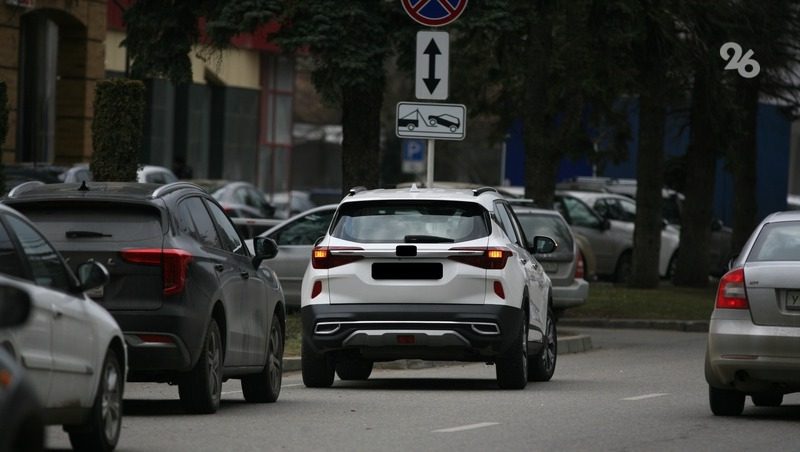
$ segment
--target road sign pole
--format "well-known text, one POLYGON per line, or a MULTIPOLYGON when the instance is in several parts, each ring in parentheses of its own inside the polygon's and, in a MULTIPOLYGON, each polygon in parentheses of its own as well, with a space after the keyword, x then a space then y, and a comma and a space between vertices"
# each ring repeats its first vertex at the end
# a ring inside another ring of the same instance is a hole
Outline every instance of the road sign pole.
POLYGON ((434 172, 434 162, 435 144, 435 140, 429 139, 431 140, 427 140, 427 165, 426 184, 426 188, 433 188, 434 172))

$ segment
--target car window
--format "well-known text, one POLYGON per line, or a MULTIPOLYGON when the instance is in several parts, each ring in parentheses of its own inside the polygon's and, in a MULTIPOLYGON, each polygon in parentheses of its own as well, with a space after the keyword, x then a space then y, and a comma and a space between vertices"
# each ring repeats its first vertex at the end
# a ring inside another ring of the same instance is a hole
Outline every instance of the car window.
POLYGON ((595 210, 603 216, 609 219, 628 222, 632 222, 635 221, 636 213, 636 206, 634 201, 625 199, 608 198, 610 199, 602 199, 595 203, 595 210), (603 205, 602 209, 605 209, 605 213, 602 213, 599 206, 603 205))
POLYGON ((228 217, 217 205, 207 202, 206 204, 212 216, 220 229, 220 238, 223 243, 223 248, 238 254, 241 254, 247 256, 248 252, 235 228, 228 217))
POLYGON ((486 209, 475 203, 467 202, 415 201, 378 201, 345 203, 341 206, 331 234, 335 237, 351 241, 370 243, 443 243, 468 241, 489 235, 486 209))
POLYGON ((239 188, 235 190, 234 195, 234 199, 236 203, 247 205, 248 203, 247 194, 247 190, 244 188, 239 188))
POLYGON ((610 216, 609 207, 605 199, 597 199, 594 204, 593 207, 596 213, 605 218, 611 218, 610 216))
POLYGON ((787 222, 771 223, 765 225, 760 232, 747 258, 747 262, 776 261, 800 261, 800 222, 796 221, 787 222))
POLYGON ((313 245, 318 238, 325 235, 327 229, 330 224, 334 211, 330 210, 321 212, 312 213, 298 219, 292 223, 277 231, 271 237, 280 245, 313 245))
POLYGON ((596 228, 600 225, 600 221, 596 215, 585 205, 580 201, 574 198, 566 196, 560 199, 564 208, 567 212, 572 225, 596 228))
POLYGON ((166 183, 166 179, 162 173, 151 173, 146 175, 145 174, 145 178, 146 182, 151 183, 162 184, 166 183))
POLYGON ((209 246, 222 249, 223 247, 212 220, 200 197, 190 197, 180 202, 179 207, 179 230, 188 234, 203 244, 209 246))
POLYGON ((7 230, 3 225, 0 225, 0 273, 23 278, 23 270, 17 250, 11 240, 7 230))
POLYGON ((559 250, 567 249, 571 251, 573 248, 573 240, 568 226, 565 221, 557 216, 544 214, 536 214, 531 213, 527 214, 516 214, 528 239, 531 240, 536 236, 546 236, 555 240, 559 250))
POLYGON ((29 262, 34 282, 39 285, 67 292, 70 287, 70 276, 65 266, 59 257, 57 251, 46 241, 44 237, 25 222, 14 216, 6 216, 10 228, 14 231, 22 247, 23 252, 29 262))
POLYGON ((510 241, 523 247, 523 245, 515 230, 512 218, 505 205, 500 202, 495 202, 495 213, 503 230, 510 241))

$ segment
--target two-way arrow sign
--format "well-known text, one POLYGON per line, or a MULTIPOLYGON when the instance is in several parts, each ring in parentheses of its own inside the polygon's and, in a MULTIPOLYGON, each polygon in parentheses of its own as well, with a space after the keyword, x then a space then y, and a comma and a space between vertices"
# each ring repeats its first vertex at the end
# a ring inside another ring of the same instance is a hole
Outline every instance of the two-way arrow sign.
POLYGON ((449 88, 449 34, 445 32, 419 31, 417 36, 415 95, 418 99, 441 100, 447 99, 449 88))

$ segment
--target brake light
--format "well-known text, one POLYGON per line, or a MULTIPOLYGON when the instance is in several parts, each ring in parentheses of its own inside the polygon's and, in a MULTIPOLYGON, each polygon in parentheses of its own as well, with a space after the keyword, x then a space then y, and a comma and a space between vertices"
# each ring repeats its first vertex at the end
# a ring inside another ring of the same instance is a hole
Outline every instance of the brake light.
POLYGON ((578 279, 579 278, 584 278, 585 272, 584 264, 583 260, 583 256, 580 250, 576 250, 576 266, 574 278, 578 279))
POLYGON ((321 281, 317 280, 319 281, 315 281, 312 287, 311 297, 312 299, 319 295, 321 293, 322 289, 322 285, 321 281))
POLYGON ((312 267, 316 269, 328 269, 351 263, 363 259, 364 256, 348 253, 354 251, 363 251, 363 248, 357 247, 336 247, 318 246, 313 249, 312 254, 312 267))
POLYGON ((746 293, 745 285, 744 268, 738 268, 728 272, 721 278, 718 289, 715 306, 719 309, 748 309, 749 305, 746 293))
POLYGON ((448 256, 448 258, 455 261, 482 268, 495 270, 504 268, 509 257, 513 255, 512 251, 506 248, 464 247, 450 248, 451 251, 469 251, 482 252, 481 254, 455 255, 448 256))
POLYGON ((180 249, 162 249, 155 248, 151 249, 128 249, 121 251, 121 256, 123 260, 131 263, 147 265, 156 265, 162 267, 163 290, 163 295, 173 295, 181 293, 185 288, 186 279, 188 272, 188 266, 192 259, 192 255, 188 252, 180 249))

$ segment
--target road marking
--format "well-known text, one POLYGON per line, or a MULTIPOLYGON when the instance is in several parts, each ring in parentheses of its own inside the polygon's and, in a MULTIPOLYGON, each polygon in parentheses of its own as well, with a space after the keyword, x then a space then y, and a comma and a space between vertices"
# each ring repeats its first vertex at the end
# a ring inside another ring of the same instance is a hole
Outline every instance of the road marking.
POLYGON ((303 386, 303 384, 302 383, 299 383, 295 384, 291 384, 281 385, 284 387, 292 387, 303 386))
POLYGON ((475 429, 491 426, 498 425, 500 424, 496 422, 483 422, 485 423, 480 423, 461 426, 443 429, 433 430, 432 433, 446 433, 457 432, 475 429))
POLYGON ((223 392, 220 394, 225 395, 239 393, 243 392, 241 391, 243 390, 238 390, 236 391, 231 391, 223 392))
POLYGON ((620 400, 629 401, 636 401, 653 398, 665 396, 669 395, 669 393, 654 393, 650 394, 647 394, 639 396, 624 398, 620 400))

